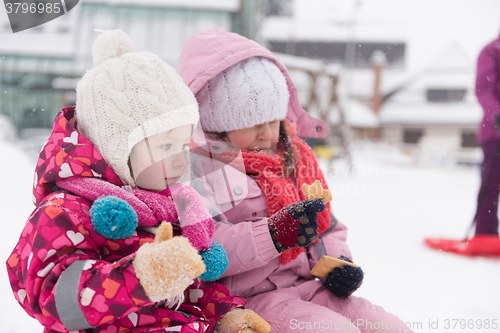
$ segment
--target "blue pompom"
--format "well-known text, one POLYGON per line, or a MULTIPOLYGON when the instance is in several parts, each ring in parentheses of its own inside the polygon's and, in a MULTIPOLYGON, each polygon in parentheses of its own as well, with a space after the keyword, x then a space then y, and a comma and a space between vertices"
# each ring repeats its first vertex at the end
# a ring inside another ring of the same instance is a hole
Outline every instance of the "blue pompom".
POLYGON ((95 200, 90 210, 90 216, 94 229, 103 236, 109 239, 124 239, 132 236, 138 225, 138 218, 136 213, 132 207, 125 201, 115 196, 103 196, 95 200))
POLYGON ((228 264, 228 259, 225 250, 222 245, 216 242, 213 242, 211 248, 200 252, 202 258, 206 267, 206 272, 201 275, 200 278, 206 281, 214 281, 218 279, 224 272, 227 268, 228 264))

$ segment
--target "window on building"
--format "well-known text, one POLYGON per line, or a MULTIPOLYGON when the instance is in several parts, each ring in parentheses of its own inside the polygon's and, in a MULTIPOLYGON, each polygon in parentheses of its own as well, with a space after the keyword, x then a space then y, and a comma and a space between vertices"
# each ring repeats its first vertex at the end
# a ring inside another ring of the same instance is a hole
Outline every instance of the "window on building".
POLYGON ((292 16, 293 14, 292 4, 292 0, 268 0, 263 3, 265 15, 268 16, 292 16))
POLYGON ((403 137, 403 141, 404 143, 413 144, 418 144, 419 141, 423 135, 423 130, 418 128, 407 128, 405 129, 404 130, 403 137))
POLYGON ((432 102, 457 102, 463 100, 467 91, 466 89, 435 89, 429 88, 426 93, 427 101, 432 102))
POLYGON ((461 134, 461 147, 466 148, 474 148, 479 146, 477 139, 477 135, 476 132, 468 131, 463 131, 461 134))
POLYGON ((406 46, 404 42, 378 42, 380 43, 358 41, 354 46, 353 59, 348 57, 349 53, 348 47, 354 45, 349 45, 345 42, 304 41, 284 40, 269 40, 268 45, 271 51, 322 60, 341 63, 348 67, 361 68, 372 68, 372 56, 375 51, 379 50, 384 53, 387 61, 386 66, 389 68, 403 68, 405 60, 405 52, 406 46))

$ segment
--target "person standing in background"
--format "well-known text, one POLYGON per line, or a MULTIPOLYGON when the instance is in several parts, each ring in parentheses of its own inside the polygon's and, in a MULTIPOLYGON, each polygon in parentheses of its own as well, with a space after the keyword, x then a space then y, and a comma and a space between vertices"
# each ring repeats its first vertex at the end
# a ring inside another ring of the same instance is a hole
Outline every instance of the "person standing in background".
POLYGON ((476 86, 476 96, 483 109, 483 117, 478 130, 478 139, 484 155, 481 172, 481 183, 477 199, 477 206, 473 224, 475 224, 475 233, 473 237, 463 240, 458 240, 427 238, 425 242, 428 246, 434 249, 472 256, 479 255, 500 256, 500 241, 498 228, 499 224, 498 215, 498 206, 500 191, 500 69, 500 36, 483 48, 478 57, 477 63, 476 86))

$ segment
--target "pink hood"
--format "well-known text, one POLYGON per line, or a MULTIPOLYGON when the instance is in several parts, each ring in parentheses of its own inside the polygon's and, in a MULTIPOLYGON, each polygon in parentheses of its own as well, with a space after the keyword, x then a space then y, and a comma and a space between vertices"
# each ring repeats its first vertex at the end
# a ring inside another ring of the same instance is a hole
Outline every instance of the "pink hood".
POLYGON ((235 33, 226 32, 218 29, 211 29, 191 36, 185 43, 181 52, 178 71, 181 77, 195 95, 207 82, 221 72, 241 61, 256 56, 260 56, 270 59, 279 67, 286 79, 290 95, 290 101, 286 118, 297 124, 297 132, 300 137, 323 138, 328 134, 328 128, 324 122, 310 116, 301 106, 298 100, 297 91, 285 66, 272 52, 255 42, 235 33))

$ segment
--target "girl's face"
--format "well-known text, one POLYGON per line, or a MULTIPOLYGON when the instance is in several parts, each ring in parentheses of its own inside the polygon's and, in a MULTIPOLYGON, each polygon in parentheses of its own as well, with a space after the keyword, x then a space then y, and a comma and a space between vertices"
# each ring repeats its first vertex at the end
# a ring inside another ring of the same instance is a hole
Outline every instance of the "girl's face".
POLYGON ((178 182, 187 167, 187 156, 189 148, 189 143, 193 130, 192 125, 187 124, 176 128, 172 130, 154 135, 142 140, 134 146, 130 154, 130 166, 132 175, 138 187, 159 192, 178 182))
POLYGON ((253 127, 231 131, 227 132, 227 136, 226 141, 228 141, 239 146, 242 150, 259 151, 269 154, 275 153, 278 141, 279 141, 280 121, 278 120, 273 120, 273 121, 253 126, 253 127))

